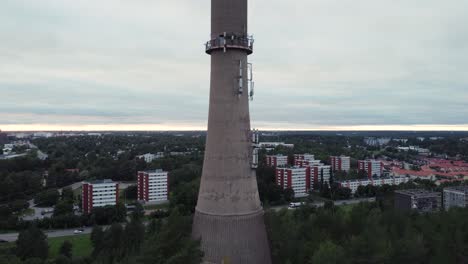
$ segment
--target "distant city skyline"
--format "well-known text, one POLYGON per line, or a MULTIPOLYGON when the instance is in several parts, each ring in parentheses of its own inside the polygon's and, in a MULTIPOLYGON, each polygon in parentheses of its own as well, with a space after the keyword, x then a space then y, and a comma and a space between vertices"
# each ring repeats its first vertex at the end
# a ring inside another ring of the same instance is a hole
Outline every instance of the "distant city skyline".
MULTIPOLYGON (((255 33, 255 53, 250 59, 254 64, 256 94, 251 104, 252 127, 267 130, 468 130, 468 31, 467 2, 459 0, 444 2, 432 0, 422 2, 397 0, 370 1, 330 0, 306 1, 255 0, 250 2, 250 32, 255 33)), ((205 130, 208 110, 209 70, 210 58, 204 54, 203 44, 209 37, 209 1, 172 0, 150 1, 146 0, 120 1, 4 0, 0 12, 0 128, 5 131, 50 130, 205 130)))

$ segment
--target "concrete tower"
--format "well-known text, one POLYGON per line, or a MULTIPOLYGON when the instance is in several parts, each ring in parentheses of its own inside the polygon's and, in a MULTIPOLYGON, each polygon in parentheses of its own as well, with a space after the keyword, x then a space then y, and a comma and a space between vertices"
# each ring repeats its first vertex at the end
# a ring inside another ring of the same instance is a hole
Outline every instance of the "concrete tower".
POLYGON ((247 33, 247 0, 211 0, 211 39, 206 45, 206 52, 211 55, 211 79, 208 130, 201 184, 194 218, 193 237, 202 241, 201 246, 205 254, 204 263, 256 264, 271 263, 269 248, 263 216, 263 210, 260 203, 255 173, 256 156, 252 141, 249 112, 249 99, 253 94, 251 67, 246 57, 253 52, 253 39, 247 33))

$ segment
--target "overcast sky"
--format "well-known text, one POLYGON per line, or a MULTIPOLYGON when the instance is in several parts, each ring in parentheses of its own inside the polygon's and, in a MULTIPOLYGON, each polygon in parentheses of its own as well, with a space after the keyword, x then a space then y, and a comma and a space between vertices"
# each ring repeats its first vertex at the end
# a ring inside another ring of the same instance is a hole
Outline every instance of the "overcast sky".
MULTIPOLYGON (((464 129, 468 129, 468 0, 249 0, 249 30, 255 37, 255 52, 249 58, 254 65, 256 95, 251 104, 252 126, 264 129, 464 129)), ((203 43, 209 39, 210 0, 0 0, 0 129, 8 130, 27 129, 206 129, 209 88, 209 56, 205 54, 203 43)))

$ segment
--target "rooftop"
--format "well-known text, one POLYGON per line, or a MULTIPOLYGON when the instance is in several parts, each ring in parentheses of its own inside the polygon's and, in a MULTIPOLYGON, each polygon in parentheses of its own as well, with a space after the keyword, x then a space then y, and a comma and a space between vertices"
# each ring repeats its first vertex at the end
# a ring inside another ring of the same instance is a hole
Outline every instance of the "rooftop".
POLYGON ((102 180, 96 180, 88 182, 86 183, 95 184, 103 184, 116 183, 110 179, 104 179, 102 180))
POLYGON ((300 169, 304 170, 308 168, 307 167, 295 166, 281 166, 277 168, 282 169, 289 169, 293 170, 296 169, 300 169))
POLYGON ((437 192, 435 192, 423 189, 410 189, 406 190, 398 190, 394 192, 400 194, 414 196, 419 197, 430 196, 437 195, 441 195, 437 192))
POLYGON ((142 172, 149 173, 159 173, 166 172, 161 169, 155 169, 153 170, 147 170, 142 172))
POLYGON ((468 186, 454 186, 450 187, 444 188, 444 191, 448 190, 449 191, 458 191, 468 193, 468 186))
POLYGON ((395 179, 403 179, 408 177, 404 176, 395 176, 393 177, 379 177, 370 179, 368 178, 353 179, 347 180, 338 181, 336 182, 342 183, 346 183, 351 182, 349 183, 356 182, 374 181, 382 180, 395 179))

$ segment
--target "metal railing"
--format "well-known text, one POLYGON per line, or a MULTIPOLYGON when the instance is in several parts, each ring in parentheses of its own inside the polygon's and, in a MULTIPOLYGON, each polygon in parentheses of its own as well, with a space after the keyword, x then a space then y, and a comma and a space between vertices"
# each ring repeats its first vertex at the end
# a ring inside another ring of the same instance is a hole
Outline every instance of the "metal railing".
POLYGON ((253 46, 254 40, 252 36, 248 36, 242 35, 244 36, 234 35, 224 35, 226 36, 221 36, 216 38, 209 41, 205 44, 206 52, 208 55, 212 51, 216 49, 228 49, 232 48, 237 49, 242 49, 246 50, 250 55, 253 51, 253 46))

